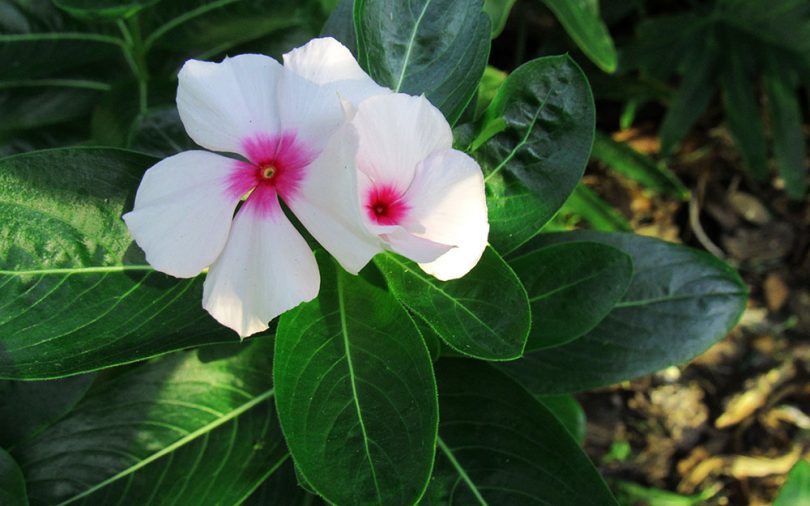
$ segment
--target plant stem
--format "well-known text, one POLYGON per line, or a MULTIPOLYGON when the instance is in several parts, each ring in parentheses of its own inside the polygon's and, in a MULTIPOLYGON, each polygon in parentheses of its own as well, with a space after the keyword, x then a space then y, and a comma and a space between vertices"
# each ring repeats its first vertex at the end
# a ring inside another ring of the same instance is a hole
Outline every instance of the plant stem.
POLYGON ((149 77, 146 59, 146 49, 143 43, 140 27, 137 17, 133 17, 125 22, 120 19, 117 23, 125 42, 123 49, 124 56, 138 83, 139 112, 144 113, 148 108, 148 81, 149 77))

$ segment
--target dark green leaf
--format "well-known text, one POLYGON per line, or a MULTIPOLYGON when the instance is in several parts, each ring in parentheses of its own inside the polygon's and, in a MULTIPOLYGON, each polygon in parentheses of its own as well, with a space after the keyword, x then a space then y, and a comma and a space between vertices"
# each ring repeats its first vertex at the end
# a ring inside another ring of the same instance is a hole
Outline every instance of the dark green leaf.
POLYGON ((0 135, 6 132, 36 128, 56 124, 83 116, 89 116, 90 112, 101 94, 99 90, 64 87, 47 87, 2 89, 2 83, 0 83, 0 115, 3 119, 0 125, 0 135))
POLYGON ((573 215, 583 219, 588 222, 591 228, 602 231, 631 231, 632 227, 625 217, 604 200, 594 191, 583 184, 579 183, 561 209, 560 215, 573 215))
POLYGON ((115 19, 128 18, 136 14, 143 9, 150 7, 161 0, 52 0, 55 5, 76 18, 93 20, 102 19, 115 19))
POLYGON ((598 66, 603 70, 610 73, 615 72, 617 65, 617 57, 616 50, 607 28, 599 15, 599 0, 542 0, 556 16, 567 32, 585 54, 598 66))
POLYGON ((576 399, 570 395, 558 395, 556 396, 543 396, 537 398, 555 417, 568 431, 572 436, 580 445, 584 444, 586 436, 586 416, 582 407, 576 399))
POLYGON ((4 450, 0 447, 0 504, 7 506, 26 506, 29 504, 26 492, 24 478, 17 464, 11 456, 4 450))
POLYGON ((201 307, 202 278, 179 280, 153 271, 134 244, 120 216, 131 208, 142 173, 157 159, 117 149, 77 148, 28 153, 0 160, 0 286, 0 378, 35 379, 64 376, 130 362, 181 348, 235 340, 235 334, 216 323, 201 307))
POLYGON ((241 506, 319 506, 325 503, 321 499, 310 494, 298 485, 296 474, 292 459, 289 459, 276 471, 244 502, 241 506))
POLYGON ((802 116, 796 88, 792 83, 788 75, 781 70, 768 72, 764 78, 765 87, 768 98, 768 108, 771 121, 774 152, 780 176, 784 179, 787 195, 794 200, 802 200, 807 192, 807 177, 808 167, 802 116))
POLYGON ((83 397, 95 378, 95 374, 79 376, 49 381, 30 382, 16 381, 0 381, 0 446, 10 449, 44 429, 70 411, 83 397))
POLYGON ((430 327, 428 323, 423 320, 417 315, 411 313, 411 316, 424 341, 426 346, 429 351, 432 361, 436 362, 440 356, 442 351, 442 341, 439 335, 430 327))
POLYGON ((282 315, 277 333, 274 369, 279 415, 289 448, 299 469, 308 483, 329 501, 339 504, 413 504, 421 497, 427 484, 435 451, 438 409, 431 360, 419 333, 403 308, 387 293, 369 284, 362 278, 348 275, 324 256, 320 256, 321 290, 318 298, 282 315))
POLYGON ((475 154, 483 166, 487 188, 487 202, 491 227, 490 242, 501 252, 508 253, 533 237, 564 203, 582 176, 590 152, 594 130, 594 105, 587 79, 573 60, 567 56, 538 58, 521 66, 507 78, 486 113, 486 123, 505 121, 505 127, 481 146, 475 154))
POLYGON ((439 384, 441 416, 439 446, 434 474, 424 503, 435 505, 507 505, 528 504, 613 506, 616 502, 596 469, 568 432, 545 407, 514 382, 486 364, 465 359, 442 359, 437 370, 439 384))
POLYGON ((120 58, 122 41, 114 37, 99 34, 70 32, 66 33, 49 32, 51 33, 33 33, 0 35, 0 61, 4 62, 0 70, 0 80, 8 80, 25 79, 57 74, 90 63, 94 63, 115 58, 119 61, 124 61, 120 58))
POLYGON ((328 18, 321 31, 321 36, 331 36, 346 46, 353 54, 357 55, 357 42, 353 16, 354 8, 354 0, 340 0, 337 5, 328 18))
POLYGON ((490 17, 491 25, 491 38, 494 39, 503 31, 512 8, 516 0, 485 0, 483 10, 490 17))
POLYGON ((167 157, 180 152, 199 148, 188 136, 180 119, 176 106, 168 106, 160 108, 151 109, 138 117, 134 125, 130 142, 130 147, 137 151, 160 157, 167 157))
POLYGON ((597 325, 623 296, 633 277, 633 264, 629 255, 613 247, 593 242, 570 242, 544 247, 513 259, 509 262, 527 289, 532 312, 532 327, 526 347, 526 351, 557 346, 578 338, 597 325))
POLYGON ((802 457, 794 466, 789 473, 786 481, 782 487, 775 501, 773 506, 797 506, 810 504, 810 463, 802 457))
POLYGON ((724 263, 706 253, 655 239, 627 234, 610 234, 583 231, 540 236, 524 250, 570 241, 595 241, 617 248, 632 256, 634 267, 633 279, 623 298, 600 324, 581 338, 559 347, 527 353, 521 360, 499 366, 538 395, 575 392, 607 385, 642 376, 672 365, 682 363, 694 357, 725 336, 741 315, 747 299, 747 289, 736 272, 724 263))
POLYGON ((440 281, 425 273, 415 264, 393 254, 377 255, 375 262, 388 281, 389 288, 396 298, 424 320, 451 347, 464 354, 487 360, 509 360, 521 356, 530 327, 529 304, 525 290, 512 270, 492 248, 488 247, 476 267, 462 278, 446 282, 440 281))
POLYGON ((355 5, 355 22, 358 38, 358 51, 361 64, 378 83, 396 91, 415 95, 424 94, 454 124, 474 95, 487 62, 490 48, 490 20, 482 11, 482 0, 356 0, 355 5))
POLYGON ((182 352, 141 365, 96 386, 69 415, 34 439, 16 448, 14 452, 26 477, 30 496, 33 504, 52 504, 66 502, 91 505, 122 504, 238 504, 249 495, 288 457, 272 404, 273 389, 271 380, 272 344, 266 339, 247 344, 234 344, 198 352, 182 352))
POLYGON ((648 156, 637 151, 628 144, 614 140, 609 136, 597 131, 594 140, 592 158, 598 160, 617 172, 639 183, 646 188, 655 192, 671 196, 685 201, 689 199, 690 193, 688 189, 680 180, 663 162, 657 162, 648 156))

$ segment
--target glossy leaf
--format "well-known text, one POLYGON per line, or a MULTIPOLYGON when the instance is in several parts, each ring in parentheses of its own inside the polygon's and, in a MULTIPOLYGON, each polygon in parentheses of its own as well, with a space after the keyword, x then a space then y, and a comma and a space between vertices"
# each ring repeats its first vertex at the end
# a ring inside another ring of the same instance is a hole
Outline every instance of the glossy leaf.
POLYGON ((156 504, 237 504, 250 494, 288 457, 272 405, 273 388, 271 381, 272 346, 269 341, 258 340, 252 343, 235 344, 196 352, 183 352, 142 364, 95 387, 69 415, 34 439, 15 449, 14 453, 24 473, 33 505, 63 503, 97 505, 128 503, 143 505, 156 504))
POLYGON ((561 209, 560 215, 565 216, 572 215, 584 219, 592 229, 611 232, 616 231, 624 232, 631 231, 632 227, 626 218, 597 194, 583 183, 579 183, 561 209))
POLYGON ((396 91, 416 95, 423 94, 442 111, 451 123, 455 123, 474 96, 488 59, 490 47, 490 20, 482 11, 483 0, 355 0, 355 23, 358 39, 358 51, 361 64, 378 83, 396 91))
POLYGON ((617 504, 595 467, 568 432, 547 409, 513 381, 484 363, 461 359, 442 359, 437 370, 441 413, 439 447, 433 478, 424 503, 434 505, 485 505, 542 504, 611 506, 617 504))
POLYGON ((521 66, 508 77, 486 112, 486 124, 502 120, 506 124, 474 153, 484 169, 487 186, 487 202, 491 227, 490 243, 505 255, 533 237, 564 203, 582 176, 590 152, 594 130, 594 105, 587 79, 574 61, 567 56, 537 58, 521 66))
POLYGON ((613 170, 639 183, 646 188, 660 194, 668 195, 683 200, 688 200, 690 195, 689 190, 671 170, 662 162, 657 162, 648 156, 637 151, 628 144, 614 140, 609 136, 597 131, 594 141, 591 157, 603 163, 613 170))
POLYGON ((742 314, 747 298, 747 289, 737 273, 726 264, 706 253, 655 239, 636 235, 580 231, 576 232, 543 235, 526 247, 524 251, 559 243, 577 241, 595 241, 620 249, 632 257, 634 268, 633 279, 623 298, 599 325, 583 336, 563 346, 525 354, 521 360, 498 366, 539 395, 575 392, 612 384, 646 375, 669 366, 682 363, 698 355, 727 334, 742 314))
POLYGON ((582 51, 598 66, 603 70, 610 73, 615 72, 617 65, 617 53, 607 28, 599 14, 599 0, 543 0, 547 7, 552 11, 568 33, 582 51))
POLYGON ((29 505, 26 493, 24 478, 17 464, 11 456, 2 448, 0 448, 0 504, 11 506, 25 506, 29 505))
POLYGON ((810 462, 802 457, 793 467, 789 473, 786 480, 772 506, 796 506, 810 504, 810 462))
POLYGON ((799 201, 803 199, 807 191, 808 164, 807 160, 802 116, 796 88, 792 84, 789 77, 781 70, 768 72, 764 78, 765 89, 768 97, 769 115, 771 120, 774 154, 779 173, 784 181, 787 195, 793 200, 799 201))
POLYGON ((82 399, 94 380, 96 374, 90 374, 49 381, 28 382, 18 381, 0 381, 0 446, 10 450, 30 437, 40 432, 67 413, 82 399))
POLYGON ((279 416, 288 445, 298 467, 308 484, 329 501, 339 504, 412 504, 420 498, 427 484, 435 452, 437 417, 436 388, 429 354, 415 326, 403 308, 389 295, 358 277, 347 274, 324 255, 320 257, 321 291, 317 298, 282 315, 277 332, 274 370, 279 416))
POLYGON ((491 38, 496 38, 503 30, 513 6, 516 0, 485 0, 483 10, 490 17, 491 25, 491 38))
POLYGON ((488 247, 477 266, 462 278, 445 282, 438 280, 421 270, 417 265, 394 254, 377 255, 375 262, 387 280, 389 288, 397 299, 425 321, 449 346, 463 354, 487 360, 509 360, 522 356, 530 326, 529 304, 525 290, 512 270, 494 250, 488 247))
POLYGON ((570 395, 557 395, 555 396, 542 396, 537 398, 555 417, 568 431, 571 435, 580 445, 584 444, 586 436, 586 416, 582 407, 576 399, 570 395))
POLYGON ((53 0, 55 5, 76 18, 93 20, 102 19, 114 19, 128 18, 136 14, 143 9, 150 7, 161 0, 53 0))
POLYGON ((54 378, 134 361, 186 347, 236 340, 234 333, 216 323, 201 307, 202 278, 178 280, 153 271, 133 242, 120 215, 130 209, 143 171, 157 159, 117 149, 75 148, 28 153, 0 160, 0 286, 0 378, 17 379, 54 378))
POLYGON ((571 242, 547 246, 510 260, 510 264, 526 288, 531 306, 533 324, 526 347, 527 351, 558 346, 580 337, 597 325, 623 296, 633 277, 633 264, 629 255, 613 247, 594 242, 571 242))

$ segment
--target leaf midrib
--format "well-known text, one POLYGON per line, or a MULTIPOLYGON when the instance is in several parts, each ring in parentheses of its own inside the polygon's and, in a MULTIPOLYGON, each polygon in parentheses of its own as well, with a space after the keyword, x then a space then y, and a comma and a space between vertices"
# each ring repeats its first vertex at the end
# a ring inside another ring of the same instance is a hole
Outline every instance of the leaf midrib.
POLYGON ((56 506, 64 506, 89 496, 99 490, 135 472, 151 463, 208 433, 239 416, 260 403, 274 396, 274 388, 271 388, 231 411, 219 418, 203 426, 137 463, 75 496, 61 502, 56 506))
POLYGON ((432 0, 427 0, 423 8, 414 25, 408 44, 400 75, 394 91, 398 93, 401 89, 402 83, 404 80, 406 70, 408 66, 412 51, 415 44, 415 40, 416 34, 428 8, 432 0))

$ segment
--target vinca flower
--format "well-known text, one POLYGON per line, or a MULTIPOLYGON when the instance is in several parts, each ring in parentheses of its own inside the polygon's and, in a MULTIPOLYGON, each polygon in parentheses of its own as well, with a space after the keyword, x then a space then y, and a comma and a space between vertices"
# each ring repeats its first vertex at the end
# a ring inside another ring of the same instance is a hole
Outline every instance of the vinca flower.
POLYGON ((362 70, 346 48, 333 39, 316 39, 284 56, 284 66, 269 57, 252 54, 241 55, 216 63, 189 60, 178 75, 177 107, 188 135, 206 150, 185 151, 157 163, 147 171, 138 190, 133 210, 123 217, 151 266, 175 277, 193 277, 210 266, 204 285, 203 306, 216 319, 244 337, 268 328, 268 322, 281 313, 317 296, 320 280, 313 252, 282 210, 279 198, 347 270, 355 273, 370 259, 369 248, 361 238, 367 234, 359 218, 352 214, 355 175, 351 169, 358 142, 349 125, 342 100, 357 104, 370 95, 389 93, 374 83, 362 70), (233 153, 242 159, 223 156, 214 152, 233 153))

